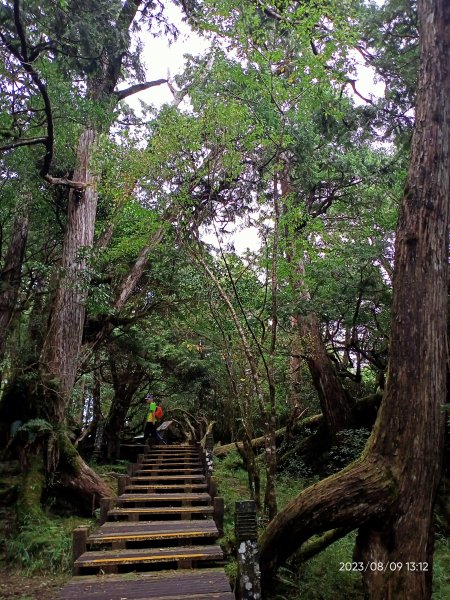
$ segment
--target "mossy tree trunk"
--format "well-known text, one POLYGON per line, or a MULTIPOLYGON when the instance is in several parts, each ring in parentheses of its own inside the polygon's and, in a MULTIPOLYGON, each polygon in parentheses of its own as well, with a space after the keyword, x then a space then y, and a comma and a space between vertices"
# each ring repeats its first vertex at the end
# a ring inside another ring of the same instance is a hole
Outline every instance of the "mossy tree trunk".
POLYGON ((126 95, 116 93, 115 88, 122 74, 122 67, 131 42, 130 29, 141 4, 140 0, 126 0, 122 5, 115 19, 106 20, 101 50, 94 67, 86 78, 86 99, 97 107, 96 116, 87 120, 78 140, 73 180, 81 185, 69 191, 67 223, 60 265, 48 325, 40 358, 40 385, 36 401, 40 407, 40 416, 52 424, 62 445, 60 449, 61 463, 54 468, 59 470, 60 480, 72 492, 76 488, 73 498, 84 496, 87 502, 94 496, 108 494, 102 480, 83 461, 74 448, 70 449, 64 442, 67 438, 58 434, 65 429, 67 412, 76 377, 81 347, 85 317, 85 307, 90 281, 87 268, 93 246, 98 196, 98 177, 93 168, 95 154, 100 133, 109 127, 113 109, 119 99, 126 95), (104 109, 103 119, 100 115, 100 108, 104 109), (66 471, 67 463, 72 466, 66 471))
POLYGON ((401 209, 396 241, 390 353, 386 390, 376 427, 367 452, 389 465, 398 483, 396 502, 382 521, 370 520, 359 532, 357 547, 359 556, 365 561, 374 559, 401 563, 404 567, 391 574, 366 572, 364 579, 371 598, 421 599, 431 597, 433 541, 432 525, 434 501, 440 476, 443 451, 447 368, 448 221, 449 217, 450 117, 450 71, 448 65, 450 50, 450 5, 447 0, 420 0, 418 4, 420 31, 420 66, 417 93, 416 122, 406 190, 401 209), (418 566, 414 572, 410 572, 408 563, 418 566))
POLYGON ((312 383, 317 391, 323 415, 326 430, 331 441, 335 441, 337 433, 352 426, 353 422, 351 407, 342 385, 337 375, 335 368, 327 354, 321 335, 319 322, 316 314, 310 312, 309 316, 298 316, 298 324, 301 336, 307 345, 306 354, 306 359, 312 379, 312 383))
POLYGON ((133 398, 139 389, 145 377, 145 372, 143 368, 139 366, 133 365, 131 361, 126 364, 122 370, 119 371, 117 361, 111 353, 109 359, 110 368, 114 390, 114 394, 108 415, 106 419, 104 432, 108 448, 108 456, 110 459, 113 455, 117 455, 117 450, 120 440, 120 436, 124 428, 125 420, 133 398))
POLYGON ((382 570, 368 568, 364 574, 367 596, 373 600, 428 600, 431 596, 432 553, 432 512, 441 470, 446 396, 447 344, 448 244, 450 129, 450 71, 447 66, 450 49, 450 5, 447 0, 418 0, 420 32, 420 67, 417 93, 416 122, 406 189, 397 228, 390 352, 386 390, 373 432, 362 458, 336 475, 309 488, 293 501, 269 524, 262 541, 261 570, 266 585, 270 582, 275 569, 311 536, 335 528, 359 528, 355 557, 364 564, 381 564, 382 570), (391 570, 389 563, 402 566, 391 570))
POLYGON ((26 202, 25 209, 21 207, 16 217, 10 239, 4 262, 3 267, 0 273, 0 365, 5 353, 5 346, 10 325, 15 313, 16 305, 20 287, 22 267, 24 258, 28 234, 29 224, 28 212, 26 202))

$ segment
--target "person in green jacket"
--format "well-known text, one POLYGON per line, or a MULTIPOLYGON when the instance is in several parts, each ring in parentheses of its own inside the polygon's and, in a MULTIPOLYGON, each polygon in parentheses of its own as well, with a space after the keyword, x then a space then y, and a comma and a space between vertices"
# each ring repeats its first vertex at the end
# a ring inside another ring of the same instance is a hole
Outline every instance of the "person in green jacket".
POLYGON ((157 407, 157 403, 156 403, 152 394, 148 394, 146 397, 146 401, 148 405, 148 409, 146 417, 144 432, 144 444, 146 444, 150 437, 155 443, 162 443, 162 439, 157 430, 157 418, 155 414, 157 407))

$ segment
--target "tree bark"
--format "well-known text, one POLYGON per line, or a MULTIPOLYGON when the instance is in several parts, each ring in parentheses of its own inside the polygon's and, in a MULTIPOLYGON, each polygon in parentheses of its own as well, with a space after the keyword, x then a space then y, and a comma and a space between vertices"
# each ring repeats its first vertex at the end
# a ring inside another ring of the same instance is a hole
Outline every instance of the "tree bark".
POLYGON ((115 454, 120 440, 120 434, 122 433, 126 417, 133 398, 143 380, 145 374, 143 370, 138 366, 133 369, 133 365, 128 364, 126 369, 122 372, 118 373, 114 357, 110 354, 110 366, 113 377, 114 396, 112 400, 109 412, 106 419, 104 432, 108 448, 108 458, 115 454))
POLYGON ((450 71, 447 64, 450 51, 450 5, 447 0, 419 0, 420 65, 417 91, 416 120, 406 189, 401 209, 396 241, 393 283, 394 291, 392 311, 390 354, 385 398, 382 403, 375 433, 370 443, 369 452, 375 456, 390 458, 391 468, 398 482, 397 503, 381 523, 371 522, 359 532, 357 551, 364 561, 376 556, 381 560, 402 563, 405 567, 390 574, 376 572, 366 573, 364 578, 370 597, 374 599, 395 598, 400 600, 430 598, 431 590, 433 541, 432 528, 432 512, 441 470, 444 439, 447 363, 448 224, 449 212, 450 120, 450 71), (409 564, 428 565, 426 571, 419 566, 413 573, 405 566, 409 564))
POLYGON ((47 418, 51 421, 64 422, 67 407, 75 380, 77 369, 77 361, 81 346, 88 281, 86 277, 87 258, 85 252, 92 248, 97 202, 97 194, 95 177, 91 170, 90 164, 96 144, 96 132, 88 128, 80 136, 77 153, 77 165, 74 175, 74 179, 85 182, 87 186, 85 190, 79 191, 71 190, 69 196, 68 219, 62 254, 60 273, 51 310, 50 319, 40 361, 42 378, 45 389, 47 418))
POLYGON ((29 221, 28 215, 20 213, 16 216, 2 271, 0 274, 0 362, 2 361, 5 351, 5 345, 10 324, 13 318, 17 302, 21 279, 21 273, 28 235, 29 221))
POLYGON ((108 497, 113 495, 112 491, 93 469, 88 466, 79 455, 68 438, 62 444, 62 450, 59 476, 57 477, 55 486, 70 502, 81 513, 87 516, 92 515, 93 509, 99 506, 99 500, 104 497, 108 497))
MULTIPOLYGON (((291 406, 291 422, 294 423, 297 416, 301 409, 298 398, 298 376, 301 364, 300 355, 304 358, 309 369, 314 387, 317 391, 325 423, 326 430, 331 442, 335 442, 337 433, 342 430, 352 426, 351 407, 342 385, 328 356, 322 339, 319 320, 314 312, 305 315, 297 314, 291 316, 291 325, 294 334, 290 362, 291 406)), ((286 259, 292 267, 291 279, 293 288, 298 294, 301 300, 307 307, 311 302, 310 293, 305 284, 305 268, 303 259, 295 256, 295 251, 287 227, 285 231, 286 259)), ((290 165, 288 160, 283 170, 280 182, 283 197, 287 197, 293 191, 290 179, 290 165)), ((287 211, 286 204, 283 211, 287 211)))
MULTIPOLYGON (((233 442, 225 445, 214 447, 214 455, 218 457, 222 457, 227 455, 231 451, 238 449, 245 449, 245 444, 243 441, 233 442)), ((257 438, 254 438, 249 441, 250 446, 254 449, 262 448, 265 444, 265 437, 264 435, 257 438)), ((286 428, 281 428, 275 431, 276 442, 278 442, 283 438, 285 434, 286 428)))
POLYGON ((321 336, 319 322, 314 312, 305 317, 298 317, 298 324, 302 338, 306 344, 306 359, 311 375, 313 384, 318 394, 321 407, 324 417, 325 424, 330 440, 335 441, 337 432, 351 427, 353 422, 351 408, 342 385, 328 356, 321 336))
MULTIPOLYGON (((37 400, 41 416, 58 428, 66 424, 66 415, 76 377, 85 317, 85 306, 89 282, 87 267, 93 243, 98 196, 97 187, 97 176, 92 169, 92 162, 102 124, 93 120, 87 123, 78 140, 75 169, 73 179, 83 185, 78 189, 71 189, 69 193, 67 227, 63 246, 59 276, 57 280, 46 336, 40 358, 40 396, 37 400)), ((123 4, 115 23, 115 29, 122 35, 122 42, 117 46, 111 47, 107 32, 104 37, 102 52, 97 61, 96 68, 88 77, 86 83, 86 95, 89 100, 110 108, 118 101, 114 89, 120 77, 124 58, 130 42, 129 30, 141 3, 139 0, 126 0, 123 4)), ((85 474, 84 480, 93 479, 101 494, 105 490, 100 478, 84 464, 76 452, 76 473, 85 474)), ((86 487, 87 494, 92 484, 86 487)), ((83 484, 78 489, 83 491, 83 484)))
POLYGON ((262 541, 261 568, 265 583, 268 584, 277 566, 312 535, 337 527, 359 527, 356 555, 363 565, 381 564, 382 570, 366 568, 364 575, 367 597, 373 600, 428 600, 431 596, 432 552, 432 511, 441 470, 446 396, 447 348, 448 245, 450 130, 450 71, 447 66, 450 47, 450 4, 445 0, 419 0, 418 7, 420 30, 420 66, 417 93, 416 122, 406 189, 397 228, 390 352, 386 390, 373 432, 362 458, 336 475, 313 486, 291 502, 268 526, 262 541), (398 565, 393 571, 388 566, 393 564, 398 565))

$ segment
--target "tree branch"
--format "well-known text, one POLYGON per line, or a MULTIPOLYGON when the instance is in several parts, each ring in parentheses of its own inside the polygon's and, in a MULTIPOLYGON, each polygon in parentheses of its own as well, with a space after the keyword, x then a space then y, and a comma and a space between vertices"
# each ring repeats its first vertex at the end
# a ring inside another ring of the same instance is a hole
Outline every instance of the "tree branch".
POLYGON ((46 85, 40 77, 32 65, 28 56, 28 50, 25 32, 20 16, 20 0, 14 0, 14 21, 15 27, 20 43, 20 51, 2 35, 1 38, 12 55, 18 59, 22 67, 29 76, 41 95, 44 105, 44 110, 46 118, 47 136, 40 138, 35 138, 35 141, 24 143, 17 143, 9 148, 4 146, 1 150, 11 149, 18 146, 31 145, 42 143, 45 148, 45 153, 42 167, 40 172, 42 177, 50 183, 55 184, 67 185, 76 189, 84 189, 87 185, 82 182, 74 182, 65 178, 54 178, 49 175, 49 172, 53 158, 54 148, 54 128, 52 108, 50 99, 46 85))
POLYGON ((13 142, 4 146, 0 146, 0 152, 4 152, 15 148, 25 146, 29 146, 41 144, 45 145, 47 141, 47 137, 37 137, 33 138, 27 138, 13 142))
POLYGON ((174 98, 173 103, 173 107, 178 107, 189 92, 190 88, 196 83, 201 83, 205 82, 208 76, 211 71, 214 60, 214 55, 212 52, 210 56, 204 67, 204 68, 198 82, 193 81, 188 84, 180 90, 176 90, 172 82, 168 76, 167 84, 174 98))
POLYGON ((167 79, 160 79, 152 81, 133 85, 126 89, 122 90, 118 90, 114 92, 115 96, 116 96, 118 101, 122 100, 132 95, 150 88, 161 85, 165 83, 169 83, 167 79))

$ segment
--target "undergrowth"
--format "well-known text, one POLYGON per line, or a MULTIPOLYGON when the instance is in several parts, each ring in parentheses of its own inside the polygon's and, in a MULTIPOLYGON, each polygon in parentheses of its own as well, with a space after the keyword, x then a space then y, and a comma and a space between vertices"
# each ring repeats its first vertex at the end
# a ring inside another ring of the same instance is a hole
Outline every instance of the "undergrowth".
MULTIPOLYGON (((269 600, 363 600, 364 596, 361 576, 358 572, 341 569, 341 563, 351 563, 355 543, 356 531, 337 541, 314 557, 303 563, 297 563, 294 558, 278 571, 277 577, 278 581, 275 591, 269 600)), ((236 501, 249 499, 247 475, 242 466, 242 461, 237 451, 232 451, 223 458, 214 460, 214 475, 219 483, 219 494, 224 497, 225 510, 224 535, 220 542, 229 557, 230 561, 226 569, 228 574, 233 581, 237 575, 237 565, 234 559, 235 554, 234 515, 236 501)), ((433 570, 433 589, 432 600, 447 600, 450 596, 450 540, 442 536, 436 540, 433 570)), ((277 495, 279 511, 305 488, 318 479, 314 477, 305 477, 306 473, 302 472, 303 477, 295 477, 291 471, 277 476, 277 495)), ((341 461, 346 462, 354 457, 345 455, 341 452, 332 458, 337 462, 341 461)), ((353 454, 358 451, 361 440, 357 439, 348 452, 353 454)), ((261 489, 263 493, 265 483, 263 469, 261 469, 261 489)))
POLYGON ((25 523, 17 533, 4 541, 5 555, 5 562, 21 570, 26 575, 44 572, 55 574, 62 573, 70 573, 72 566, 72 531, 76 526, 91 524, 90 520, 74 517, 53 517, 36 522, 25 523))

